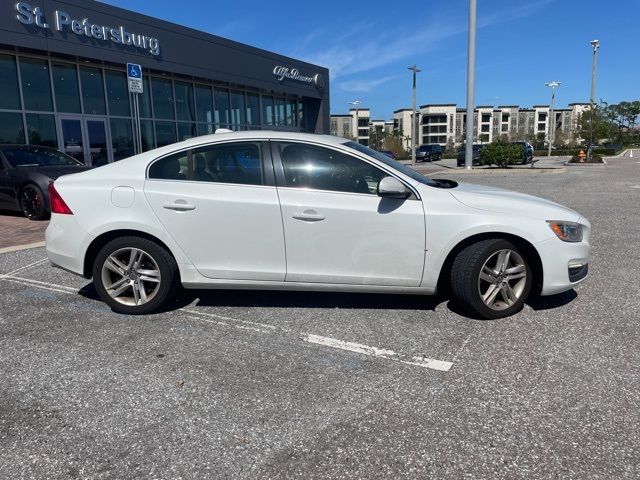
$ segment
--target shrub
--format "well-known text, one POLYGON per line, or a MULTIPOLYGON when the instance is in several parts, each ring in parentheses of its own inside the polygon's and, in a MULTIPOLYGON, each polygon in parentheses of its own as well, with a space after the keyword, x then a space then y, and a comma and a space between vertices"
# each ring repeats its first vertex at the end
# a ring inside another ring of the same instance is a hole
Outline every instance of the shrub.
POLYGON ((503 140, 498 140, 487 145, 481 150, 480 155, 481 163, 484 165, 497 165, 501 167, 505 167, 517 163, 521 163, 524 155, 523 148, 520 144, 510 144, 503 140))
POLYGON ((584 162, 580 162, 580 158, 578 155, 574 155, 569 161, 569 163, 598 163, 602 164, 604 163, 601 155, 597 154, 592 154, 591 160, 586 158, 585 157, 584 162))

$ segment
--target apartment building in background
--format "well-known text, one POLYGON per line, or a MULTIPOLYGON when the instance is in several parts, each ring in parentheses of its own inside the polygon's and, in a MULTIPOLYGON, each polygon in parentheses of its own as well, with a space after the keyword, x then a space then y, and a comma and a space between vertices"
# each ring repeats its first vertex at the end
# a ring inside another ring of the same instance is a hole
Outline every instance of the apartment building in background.
MULTIPOLYGON (((511 140, 526 140, 533 141, 542 137, 547 141, 549 134, 549 122, 553 122, 556 140, 567 142, 575 137, 578 129, 579 119, 583 112, 589 107, 589 103, 571 103, 565 108, 554 108, 554 119, 550 118, 550 105, 535 105, 530 108, 524 108, 517 105, 479 105, 474 110, 474 143, 489 143, 503 134, 511 140)), ((464 143, 466 135, 466 109, 460 108, 455 104, 425 104, 417 108, 417 119, 415 136, 418 140, 417 144, 439 144, 444 147, 458 147, 464 143)), ((396 132, 403 140, 404 147, 410 149, 412 136, 411 129, 412 111, 409 107, 393 111, 393 121, 370 120, 370 109, 359 109, 359 141, 364 144, 368 144, 369 126, 388 133, 396 132)), ((355 108, 348 114, 331 116, 331 133, 338 136, 353 137, 355 126, 355 108), (340 129, 340 124, 349 125, 351 129, 347 133, 346 128, 340 129)))

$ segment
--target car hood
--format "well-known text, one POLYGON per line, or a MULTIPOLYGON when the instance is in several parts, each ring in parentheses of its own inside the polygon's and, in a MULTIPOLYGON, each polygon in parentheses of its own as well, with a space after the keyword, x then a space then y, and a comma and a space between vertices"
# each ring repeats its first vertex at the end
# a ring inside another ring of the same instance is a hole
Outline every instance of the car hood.
POLYGON ((18 167, 19 171, 25 174, 36 173, 40 174, 54 180, 63 175, 78 173, 91 169, 93 167, 82 165, 75 166, 71 165, 66 166, 51 166, 29 167, 18 167))
POLYGON ((561 220, 575 222, 579 220, 580 214, 564 206, 552 201, 530 195, 493 187, 462 183, 449 191, 454 198, 465 205, 480 210, 551 220, 561 220))

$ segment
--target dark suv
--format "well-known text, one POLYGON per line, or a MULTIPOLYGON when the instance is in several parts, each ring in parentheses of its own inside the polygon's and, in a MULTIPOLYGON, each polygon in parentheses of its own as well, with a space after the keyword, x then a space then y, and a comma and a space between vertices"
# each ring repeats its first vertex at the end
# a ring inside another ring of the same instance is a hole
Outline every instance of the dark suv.
MULTIPOLYGON (((485 146, 482 144, 474 144, 473 146, 472 165, 481 165, 481 159, 480 157, 481 151, 485 146)), ((466 148, 464 144, 458 152, 457 157, 457 166, 460 167, 465 166, 466 148)))
POLYGON ((441 160, 442 156, 442 149, 441 145, 437 144, 428 144, 419 146, 416 150, 416 162, 432 161, 436 161, 441 160))
POLYGON ((525 165, 529 163, 533 160, 533 150, 534 152, 533 146, 529 143, 525 141, 515 141, 513 142, 509 142, 513 145, 518 145, 522 147, 523 151, 522 164, 525 165))

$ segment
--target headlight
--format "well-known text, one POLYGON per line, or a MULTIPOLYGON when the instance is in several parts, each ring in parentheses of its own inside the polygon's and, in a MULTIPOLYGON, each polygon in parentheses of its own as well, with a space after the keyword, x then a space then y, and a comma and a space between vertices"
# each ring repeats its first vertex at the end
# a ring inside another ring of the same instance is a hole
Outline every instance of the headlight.
POLYGON ((572 222, 552 221, 547 221, 547 222, 552 230, 560 240, 567 242, 578 242, 582 241, 583 237, 583 227, 581 224, 572 222))

